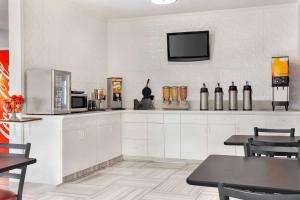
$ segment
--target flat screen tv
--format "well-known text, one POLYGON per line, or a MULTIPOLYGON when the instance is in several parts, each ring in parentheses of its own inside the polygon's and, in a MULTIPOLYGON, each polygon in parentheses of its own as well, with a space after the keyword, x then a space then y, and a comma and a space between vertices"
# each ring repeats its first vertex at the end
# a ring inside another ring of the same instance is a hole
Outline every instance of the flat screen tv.
POLYGON ((168 52, 168 59, 169 61, 180 62, 201 61, 210 59, 209 40, 209 31, 199 31, 195 32, 187 32, 169 33, 167 34, 168 52))

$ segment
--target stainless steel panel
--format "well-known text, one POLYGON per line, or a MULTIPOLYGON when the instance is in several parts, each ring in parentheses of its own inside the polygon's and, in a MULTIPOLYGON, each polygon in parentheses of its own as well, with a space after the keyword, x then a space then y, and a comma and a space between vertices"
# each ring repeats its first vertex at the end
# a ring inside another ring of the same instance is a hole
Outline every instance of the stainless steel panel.
POLYGON ((63 71, 56 70, 40 69, 30 69, 26 71, 26 98, 27 100, 26 105, 28 114, 59 114, 70 113, 70 105, 71 83, 71 73, 63 71), (62 101, 65 103, 63 105, 59 110, 55 104, 55 92, 59 90, 56 84, 57 77, 63 77, 64 87, 60 87, 62 93, 61 94, 62 101))

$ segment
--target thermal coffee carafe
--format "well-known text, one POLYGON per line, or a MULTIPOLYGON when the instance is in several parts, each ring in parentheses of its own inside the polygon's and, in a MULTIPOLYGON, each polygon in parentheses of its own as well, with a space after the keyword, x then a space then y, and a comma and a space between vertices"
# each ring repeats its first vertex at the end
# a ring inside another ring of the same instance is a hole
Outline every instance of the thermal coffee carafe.
POLYGON ((224 96, 223 90, 220 86, 220 83, 218 83, 216 88, 215 89, 215 103, 214 101, 215 106, 215 110, 223 110, 223 94, 224 96))
POLYGON ((209 110, 209 93, 205 83, 203 83, 203 86, 200 91, 200 110, 209 110))
POLYGON ((234 85, 234 82, 232 82, 232 84, 229 88, 229 110, 238 110, 238 95, 237 97, 238 93, 237 86, 234 85))
POLYGON ((250 86, 248 81, 247 80, 246 84, 243 89, 243 109, 244 111, 248 111, 252 110, 252 87, 250 86))

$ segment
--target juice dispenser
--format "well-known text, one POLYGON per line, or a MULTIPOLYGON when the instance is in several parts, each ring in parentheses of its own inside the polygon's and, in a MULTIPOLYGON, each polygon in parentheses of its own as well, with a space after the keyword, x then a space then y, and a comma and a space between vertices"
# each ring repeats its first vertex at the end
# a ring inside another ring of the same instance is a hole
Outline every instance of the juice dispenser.
POLYGON ((286 110, 287 111, 288 111, 289 103, 289 57, 285 56, 286 57, 273 57, 272 60, 272 107, 274 112, 276 106, 284 106, 286 110))
POLYGON ((110 109, 122 109, 122 78, 118 77, 107 78, 107 107, 110 109))

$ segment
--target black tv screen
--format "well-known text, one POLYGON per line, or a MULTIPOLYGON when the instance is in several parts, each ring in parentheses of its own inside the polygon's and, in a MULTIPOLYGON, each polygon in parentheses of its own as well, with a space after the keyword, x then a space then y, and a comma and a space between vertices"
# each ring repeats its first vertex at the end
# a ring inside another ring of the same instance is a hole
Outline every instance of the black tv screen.
POLYGON ((169 33, 167 34, 168 52, 168 60, 171 61, 181 62, 198 61, 209 60, 210 56, 209 45, 209 31, 198 31, 196 32, 189 32, 169 33))

